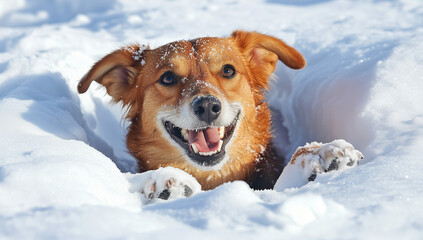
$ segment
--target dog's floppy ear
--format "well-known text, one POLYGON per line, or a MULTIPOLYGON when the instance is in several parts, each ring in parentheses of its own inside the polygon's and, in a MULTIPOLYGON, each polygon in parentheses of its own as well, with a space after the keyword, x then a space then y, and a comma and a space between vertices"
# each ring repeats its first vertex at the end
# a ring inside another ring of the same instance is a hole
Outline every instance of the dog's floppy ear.
POLYGON ((91 69, 80 81, 78 85, 78 92, 82 93, 86 92, 92 82, 95 81, 99 83, 105 87, 109 95, 113 97, 113 101, 116 102, 123 101, 124 105, 128 103, 127 99, 124 99, 129 95, 127 94, 134 82, 139 70, 136 66, 142 64, 139 64, 142 52, 139 45, 132 45, 128 47, 124 47, 109 54, 97 62, 91 69))
POLYGON ((274 72, 276 65, 278 59, 284 63, 284 64, 293 69, 300 69, 304 67, 306 63, 304 58, 298 51, 291 47, 281 40, 277 38, 255 32, 237 31, 232 33, 230 38, 238 47, 247 59, 254 72, 258 86, 259 87, 266 89, 268 85, 267 82, 270 74, 274 72))

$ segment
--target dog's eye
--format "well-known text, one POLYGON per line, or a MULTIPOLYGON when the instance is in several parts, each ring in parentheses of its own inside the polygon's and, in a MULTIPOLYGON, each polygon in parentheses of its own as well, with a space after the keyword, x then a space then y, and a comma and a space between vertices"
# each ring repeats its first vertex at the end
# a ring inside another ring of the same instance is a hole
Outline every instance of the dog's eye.
POLYGON ((167 71, 160 77, 159 82, 161 84, 165 86, 170 86, 176 84, 178 82, 177 78, 173 72, 169 71, 167 71))
POLYGON ((223 66, 222 71, 222 75, 224 78, 228 78, 229 79, 234 77, 236 73, 234 66, 230 65, 231 64, 227 64, 223 66))

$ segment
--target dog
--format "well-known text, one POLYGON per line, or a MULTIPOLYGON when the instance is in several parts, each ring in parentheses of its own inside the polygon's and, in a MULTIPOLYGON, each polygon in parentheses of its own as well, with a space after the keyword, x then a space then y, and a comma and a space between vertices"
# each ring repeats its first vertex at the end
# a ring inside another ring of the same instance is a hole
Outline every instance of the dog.
MULTIPOLYGON (((130 123, 127 135, 127 146, 130 152, 137 160, 140 171, 150 174, 141 191, 149 198, 159 198, 168 199, 175 191, 184 196, 190 196, 199 189, 210 190, 226 182, 241 180, 246 182, 254 189, 272 189, 284 168, 284 161, 272 147, 271 120, 271 113, 265 99, 265 91, 269 89, 269 79, 274 71, 279 60, 291 69, 302 69, 306 63, 304 58, 298 51, 277 38, 256 32, 235 31, 227 38, 208 37, 173 42, 154 49, 141 45, 135 44, 123 47, 107 55, 95 64, 78 84, 79 93, 86 92, 93 80, 104 86, 115 103, 121 102, 126 111, 125 117, 130 123), (185 184, 179 180, 181 171, 194 177, 197 183, 185 184), (160 183, 155 178, 154 171, 165 171, 169 177, 161 175, 164 180, 160 183)), ((296 166, 306 172, 304 176, 310 181, 317 173, 337 169, 330 164, 354 166, 363 155, 350 145, 337 142, 323 149, 321 144, 307 145, 298 149, 288 165, 296 166), (320 156, 320 163, 314 165, 307 158, 297 161, 299 157, 308 155, 320 156), (339 162, 340 157, 346 156, 345 164, 339 162)), ((286 167, 286 171, 293 167, 286 167)))

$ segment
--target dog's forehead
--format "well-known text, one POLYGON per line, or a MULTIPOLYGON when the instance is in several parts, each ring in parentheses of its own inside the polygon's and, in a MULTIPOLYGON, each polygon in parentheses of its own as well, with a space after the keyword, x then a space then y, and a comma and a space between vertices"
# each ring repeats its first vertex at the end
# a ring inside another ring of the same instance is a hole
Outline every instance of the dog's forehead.
POLYGON ((216 58, 221 58, 225 56, 227 56, 234 53, 232 48, 230 44, 226 39, 218 38, 196 38, 198 39, 191 40, 192 50, 198 59, 208 60, 216 58))
POLYGON ((224 61, 228 59, 233 57, 236 53, 230 43, 227 39, 219 38, 206 37, 204 38, 199 38, 191 40, 183 40, 170 43, 160 47, 160 56, 162 60, 167 59, 168 62, 171 62, 176 59, 185 58, 188 60, 196 60, 200 62, 211 63, 224 61))

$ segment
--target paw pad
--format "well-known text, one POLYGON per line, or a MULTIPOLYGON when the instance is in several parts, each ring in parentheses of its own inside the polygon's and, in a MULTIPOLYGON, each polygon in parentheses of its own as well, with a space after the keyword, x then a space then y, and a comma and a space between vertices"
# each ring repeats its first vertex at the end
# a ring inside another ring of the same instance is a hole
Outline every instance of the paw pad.
POLYGON ((171 194, 171 192, 167 189, 163 190, 158 196, 158 198, 165 200, 168 200, 171 194))
POLYGON ((339 163, 338 158, 336 158, 332 160, 329 166, 325 171, 327 172, 329 171, 338 170, 339 168, 339 163))

